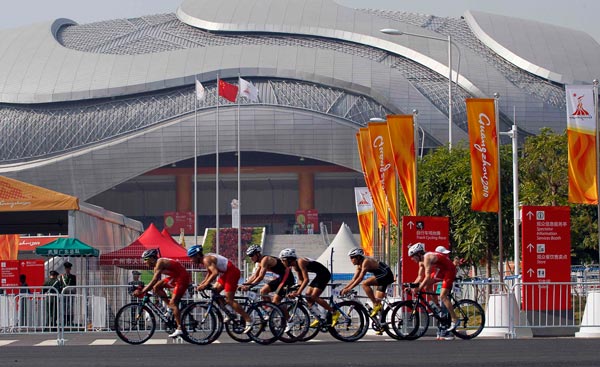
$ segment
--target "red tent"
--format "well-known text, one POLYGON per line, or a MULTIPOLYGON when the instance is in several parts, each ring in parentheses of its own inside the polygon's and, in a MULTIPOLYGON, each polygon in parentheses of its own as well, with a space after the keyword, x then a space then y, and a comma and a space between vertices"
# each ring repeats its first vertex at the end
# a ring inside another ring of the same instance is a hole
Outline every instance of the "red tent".
POLYGON ((171 241, 178 246, 182 247, 181 244, 180 244, 174 239, 173 238, 169 232, 168 232, 165 227, 160 233, 163 234, 161 235, 171 241))
POLYGON ((191 268, 192 264, 187 256, 187 251, 175 241, 171 238, 165 238, 154 224, 150 224, 147 230, 129 245, 121 249, 105 254, 101 254, 99 260, 99 265, 112 265, 127 269, 142 269, 147 267, 140 257, 146 249, 159 248, 161 256, 182 262, 186 267, 191 268))

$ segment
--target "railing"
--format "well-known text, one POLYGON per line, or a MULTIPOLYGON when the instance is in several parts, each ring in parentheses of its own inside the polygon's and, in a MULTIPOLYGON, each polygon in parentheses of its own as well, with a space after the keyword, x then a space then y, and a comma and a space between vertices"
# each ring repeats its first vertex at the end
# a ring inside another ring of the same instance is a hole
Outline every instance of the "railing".
MULTIPOLYGON (((511 285, 483 279, 458 282, 455 294, 456 299, 474 299, 484 307, 486 315, 485 327, 480 337, 497 337, 512 338, 532 336, 563 336, 600 337, 600 282, 524 283, 516 281, 511 285)), ((139 300, 129 295, 129 285, 112 285, 108 286, 87 286, 67 287, 58 295, 53 287, 0 287, 0 334, 39 333, 56 334, 58 346, 64 344, 64 333, 114 332, 114 318, 117 312, 124 304, 139 300)), ((391 286, 388 295, 396 300, 403 293, 391 286)), ((359 294, 364 296, 361 287, 357 287, 359 294)), ((159 323, 158 328, 163 330, 165 326, 159 323)), ((328 295, 329 289, 323 295, 328 295)))

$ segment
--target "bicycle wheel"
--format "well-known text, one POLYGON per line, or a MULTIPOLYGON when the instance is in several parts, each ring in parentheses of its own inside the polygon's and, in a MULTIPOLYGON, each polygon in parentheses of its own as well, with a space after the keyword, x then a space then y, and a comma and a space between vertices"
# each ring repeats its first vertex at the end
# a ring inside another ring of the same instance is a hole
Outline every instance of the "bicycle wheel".
MULTIPOLYGON (((380 324, 382 328, 386 333, 389 336, 394 339, 401 340, 404 339, 397 335, 394 329, 393 324, 398 322, 393 319, 394 314, 393 312, 395 308, 400 302, 400 301, 389 304, 389 307, 386 307, 382 310, 381 315, 380 324)), ((396 314, 401 316, 401 313, 396 314)))
POLYGON ((205 345, 214 342, 222 334, 223 323, 221 315, 210 303, 204 302, 196 302, 183 309, 181 317, 183 334, 182 338, 192 344, 205 345))
POLYGON ((330 334, 335 338, 341 341, 348 342, 353 342, 362 338, 367 333, 369 325, 367 312, 363 305, 355 301, 344 301, 337 303, 335 303, 333 307, 335 311, 339 311, 341 314, 335 326, 331 326, 329 329, 330 334))
POLYGON ((317 325, 318 326, 312 327, 310 326, 316 318, 311 312, 307 310, 309 319, 308 321, 309 325, 307 332, 303 337, 298 339, 298 341, 302 341, 303 342, 311 340, 315 338, 321 330, 321 324, 317 325))
POLYGON ((301 305, 296 306, 296 302, 292 301, 288 301, 280 304, 280 308, 286 317, 286 327, 283 333, 282 333, 278 339, 286 343, 292 343, 300 340, 308 333, 310 322, 309 312, 301 305))
POLYGON ((114 325, 117 336, 126 343, 135 345, 142 344, 152 337, 156 329, 156 320, 154 315, 148 307, 142 306, 138 303, 131 303, 122 307, 117 313, 115 317, 114 325))
POLYGON ((247 310, 252 320, 252 329, 248 334, 252 340, 259 344, 266 345, 274 342, 283 334, 286 325, 284 313, 278 306, 270 302, 262 301, 253 305, 247 310))
POLYGON ((479 335, 484 328, 485 320, 485 314, 483 308, 476 302, 472 300, 463 299, 453 305, 455 314, 458 318, 458 324, 455 330, 452 331, 456 336, 462 339, 472 339, 479 335))
POLYGON ((391 322, 392 320, 392 328, 398 339, 407 340, 414 340, 419 338, 425 334, 429 326, 429 317, 423 306, 412 301, 403 301, 398 303, 392 312, 391 322))

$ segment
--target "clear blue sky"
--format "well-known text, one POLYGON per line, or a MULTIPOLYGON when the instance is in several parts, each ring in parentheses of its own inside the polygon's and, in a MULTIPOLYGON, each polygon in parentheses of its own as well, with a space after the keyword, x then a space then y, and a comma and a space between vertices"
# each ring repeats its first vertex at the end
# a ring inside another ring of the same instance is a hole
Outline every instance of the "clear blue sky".
MULTIPOLYGON (((459 17, 468 9, 477 10, 535 20, 584 31, 600 42, 600 0, 594 0, 467 0, 336 0, 340 4, 356 8, 370 8, 407 11, 433 15, 459 17)), ((10 28, 62 17, 71 19, 81 24, 101 20, 131 17, 161 13, 175 12, 182 0, 103 0, 99 1, 79 0, 0 0, 2 7, 0 14, 0 28, 10 28)))

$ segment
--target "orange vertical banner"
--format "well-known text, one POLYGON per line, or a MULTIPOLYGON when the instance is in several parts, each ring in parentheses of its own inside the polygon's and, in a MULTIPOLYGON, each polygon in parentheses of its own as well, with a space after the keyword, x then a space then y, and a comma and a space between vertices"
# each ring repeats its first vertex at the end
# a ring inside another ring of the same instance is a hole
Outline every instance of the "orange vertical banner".
POLYGON ((568 201, 572 203, 591 204, 598 204, 597 176, 596 117, 593 86, 566 86, 568 152, 568 170, 569 184, 568 201))
POLYGON ((373 202, 368 187, 355 187, 355 200, 359 227, 361 239, 361 246, 367 255, 372 256, 373 254, 373 202))
POLYGON ((380 183, 375 164, 370 147, 369 136, 369 132, 367 128, 360 128, 357 135, 359 151, 364 174, 365 174, 365 180, 371 194, 378 218, 377 219, 379 227, 384 227, 388 224, 386 222, 387 204, 386 199, 380 183))
POLYGON ((412 216, 417 216, 417 211, 416 188, 417 188, 416 165, 414 129, 414 122, 413 115, 387 115, 387 126, 394 158, 395 169, 398 176, 409 211, 412 216))
POLYGON ((498 212, 499 208, 499 189, 498 185, 499 173, 498 140, 496 124, 495 103, 493 99, 466 99, 466 103, 471 160, 472 184, 472 202, 471 206, 473 210, 484 212, 498 212))
POLYGON ((398 225, 397 208, 396 176, 395 171, 394 157, 389 135, 387 126, 387 122, 373 122, 368 124, 371 146, 381 185, 386 197, 388 206, 390 210, 391 219, 393 224, 398 225))
POLYGON ((20 237, 18 234, 5 234, 0 236, 0 260, 18 260, 18 252, 20 237))

